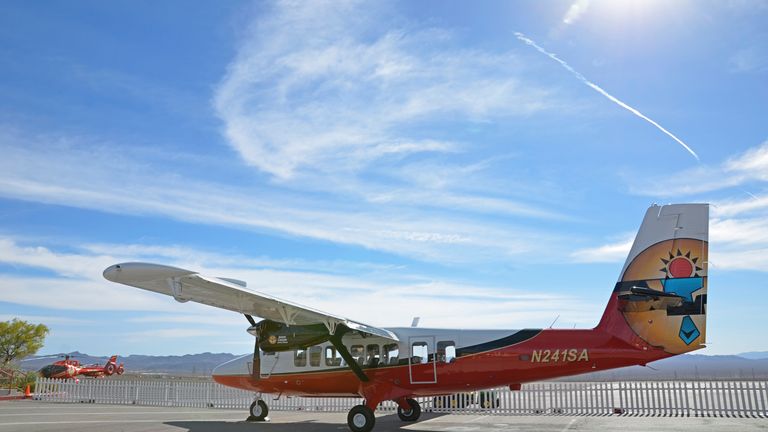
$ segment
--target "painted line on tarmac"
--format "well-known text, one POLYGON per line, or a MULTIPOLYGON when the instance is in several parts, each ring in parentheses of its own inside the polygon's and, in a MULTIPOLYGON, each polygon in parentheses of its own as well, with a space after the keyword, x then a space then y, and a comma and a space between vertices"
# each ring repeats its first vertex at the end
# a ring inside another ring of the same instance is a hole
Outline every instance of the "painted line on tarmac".
MULTIPOLYGON (((77 424, 113 424, 136 423, 160 423, 169 422, 192 421, 198 421, 211 422, 215 421, 230 422, 234 421, 230 418, 223 419, 219 418, 193 419, 184 418, 157 419, 153 420, 146 419, 142 420, 92 420, 70 421, 49 421, 41 422, 37 421, 27 422, 18 422, 0 423, 0 427, 5 426, 36 425, 47 425, 58 424, 62 425, 77 424)), ((242 421, 235 421, 235 423, 246 423, 242 421)))
POLYGON ((571 426, 577 421, 577 418, 573 418, 562 430, 561 432, 565 432, 569 430, 570 430, 571 426))
MULTIPOLYGON (((103 412, 80 412, 74 411, 52 412, 46 412, 32 411, 34 412, 20 413, 2 413, 2 417, 11 416, 19 416, 30 415, 43 416, 76 415, 120 415, 124 414, 133 415, 162 414, 210 414, 210 411, 139 411, 135 412, 131 411, 103 412)), ((241 412, 233 413, 233 415, 242 415, 241 412)))

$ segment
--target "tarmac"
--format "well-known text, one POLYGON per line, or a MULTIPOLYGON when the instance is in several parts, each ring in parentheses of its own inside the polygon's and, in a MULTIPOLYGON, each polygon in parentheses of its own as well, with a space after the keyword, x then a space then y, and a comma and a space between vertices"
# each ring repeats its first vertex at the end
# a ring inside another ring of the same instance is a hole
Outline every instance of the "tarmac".
MULTIPOLYGON (((29 400, 0 402, 0 432, 21 431, 92 432, 118 431, 131 432, 167 431, 174 432, 327 432, 348 431, 345 413, 331 413, 299 411, 279 411, 270 413, 270 422, 245 423, 246 412, 239 410, 85 404, 56 404, 29 400)), ((768 431, 768 418, 700 418, 678 417, 572 416, 518 416, 431 414, 425 413, 417 423, 403 423, 393 414, 378 414, 374 432, 411 431, 430 431, 484 432, 501 431, 594 431, 605 432, 612 431, 631 432, 662 431, 687 432, 716 431, 721 432, 768 431)))

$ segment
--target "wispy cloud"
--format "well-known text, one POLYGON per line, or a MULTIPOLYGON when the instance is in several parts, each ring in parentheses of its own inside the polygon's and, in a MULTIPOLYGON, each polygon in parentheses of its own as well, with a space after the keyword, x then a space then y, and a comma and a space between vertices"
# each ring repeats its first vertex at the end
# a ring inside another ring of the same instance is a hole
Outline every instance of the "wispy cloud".
MULTIPOLYGON (((450 262, 519 255, 546 246, 546 240, 556 241, 554 237, 510 221, 496 222, 465 218, 457 214, 437 213, 420 205, 378 205, 374 202, 356 202, 333 196, 293 194, 267 187, 252 189, 189 178, 154 167, 148 161, 134 160, 130 154, 115 152, 108 144, 79 139, 31 136, 0 129, 0 149, 4 156, 0 162, 0 197, 71 206, 121 214, 158 215, 178 220, 256 230, 263 229, 364 247, 427 260, 450 262)), ((446 194, 437 196, 433 206, 449 206, 469 201, 469 205, 484 206, 484 201, 508 211, 550 218, 556 215, 528 206, 514 207, 514 203, 478 197, 446 194)))
MULTIPOLYGON (((371 273, 340 275, 306 271, 254 267, 252 262, 228 263, 228 257, 211 253, 147 245, 146 249, 162 255, 160 262, 212 275, 237 278, 248 282, 248 288, 329 312, 378 325, 408 325, 414 313, 420 315, 425 326, 455 327, 456 316, 477 316, 470 322, 461 323, 467 327, 542 325, 554 314, 563 313, 570 322, 588 323, 594 320, 596 311, 584 304, 581 300, 558 294, 544 294, 507 287, 469 284, 405 273, 401 269, 375 270, 376 279, 368 277, 371 273), (211 262, 228 265, 213 266, 189 261, 190 256, 207 256, 213 258, 211 262)), ((18 247, 13 239, 5 238, 4 243, 9 245, 0 256, 0 263, 19 262, 60 274, 62 265, 39 257, 36 250, 44 250, 61 258, 77 270, 68 270, 65 277, 48 276, 44 277, 5 275, 0 276, 0 286, 13 286, 17 289, 0 291, 0 301, 53 309, 92 310, 154 311, 153 315, 128 319, 132 323, 161 325, 160 333, 170 337, 174 330, 164 326, 184 324, 190 332, 207 331, 206 335, 244 326, 244 321, 236 314, 196 304, 180 304, 167 297, 132 288, 93 279, 94 269, 100 273, 102 268, 88 269, 108 259, 110 263, 140 259, 142 255, 124 256, 120 254, 98 255, 86 252, 89 246, 69 245, 68 248, 83 252, 55 252, 46 247, 18 247), (209 329, 212 322, 219 322, 215 330, 209 329)))
POLYGON ((621 262, 627 258, 634 239, 634 235, 628 235, 627 238, 614 242, 595 247, 582 249, 572 252, 570 256, 573 262, 584 263, 613 262, 621 262))
POLYGON ((461 151, 463 145, 438 133, 424 134, 457 119, 477 121, 529 114, 548 108, 551 102, 548 91, 520 81, 513 73, 522 66, 511 53, 496 54, 452 47, 450 33, 442 29, 384 28, 377 20, 387 21, 388 13, 382 6, 352 2, 278 2, 268 14, 259 16, 242 42, 237 55, 215 93, 215 109, 225 125, 225 134, 230 144, 247 163, 283 181, 307 172, 337 175, 339 171, 355 172, 375 161, 381 162, 418 153, 440 153, 461 151))
POLYGON ((575 0, 571 5, 562 20, 563 24, 569 25, 573 24, 578 21, 581 17, 587 10, 591 2, 590 0, 575 0))
MULTIPOLYGON (((702 165, 661 177, 628 178, 631 191, 636 194, 664 198, 699 194, 733 188, 751 182, 768 182, 768 140, 760 144, 730 158, 715 166, 702 165)), ((722 210, 719 204, 714 208, 714 212, 723 211, 734 211, 742 206, 753 207, 764 201, 752 195, 750 199, 736 207, 732 203, 724 202, 722 210), (756 203, 748 203, 756 199, 756 203)), ((749 195, 743 191, 743 195, 749 195)))
POLYGON ((555 61, 586 85, 621 107, 649 123, 678 143, 698 161, 699 158, 692 148, 680 139, 656 122, 632 107, 607 92, 599 86, 589 80, 580 73, 572 68, 568 63, 558 57, 554 54, 547 51, 538 45, 532 40, 520 32, 514 33, 518 39, 555 61))

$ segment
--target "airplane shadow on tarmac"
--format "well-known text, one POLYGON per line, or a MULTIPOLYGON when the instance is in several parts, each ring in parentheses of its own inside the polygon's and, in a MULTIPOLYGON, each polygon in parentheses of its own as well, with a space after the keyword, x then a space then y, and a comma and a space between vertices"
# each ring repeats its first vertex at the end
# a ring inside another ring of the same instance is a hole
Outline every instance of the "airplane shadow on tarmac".
MULTIPOLYGON (((191 421, 175 421, 163 422, 167 425, 177 427, 188 432, 310 432, 329 432, 350 431, 346 423, 326 423, 313 420, 285 423, 230 421, 191 421)), ((374 432, 391 432, 395 431, 426 432, 430 429, 422 429, 418 428, 419 423, 446 415, 447 414, 424 413, 418 422, 402 422, 396 415, 389 415, 377 417, 374 432)))

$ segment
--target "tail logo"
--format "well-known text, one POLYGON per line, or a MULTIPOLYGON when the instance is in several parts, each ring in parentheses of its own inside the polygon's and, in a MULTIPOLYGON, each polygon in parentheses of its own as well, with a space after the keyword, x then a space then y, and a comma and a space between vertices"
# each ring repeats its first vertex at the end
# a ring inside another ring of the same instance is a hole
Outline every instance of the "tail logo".
POLYGON ((675 238, 661 241, 650 246, 633 258, 622 277, 619 287, 623 303, 620 307, 627 322, 636 334, 650 344, 671 353, 677 354, 690 351, 701 346, 705 337, 706 325, 707 279, 707 242, 696 238, 675 238), (660 297, 627 294, 633 290, 659 291, 660 297))
POLYGON ((689 249, 684 255, 678 247, 676 255, 673 255, 672 251, 668 251, 669 259, 661 258, 661 260, 664 265, 665 266, 658 271, 664 272, 667 278, 694 277, 699 276, 699 274, 703 269, 696 265, 700 257, 691 257, 691 252, 689 249))
POLYGON ((684 341, 688 346, 701 334, 693 321, 690 316, 685 316, 682 321, 679 334, 680 339, 684 341))

